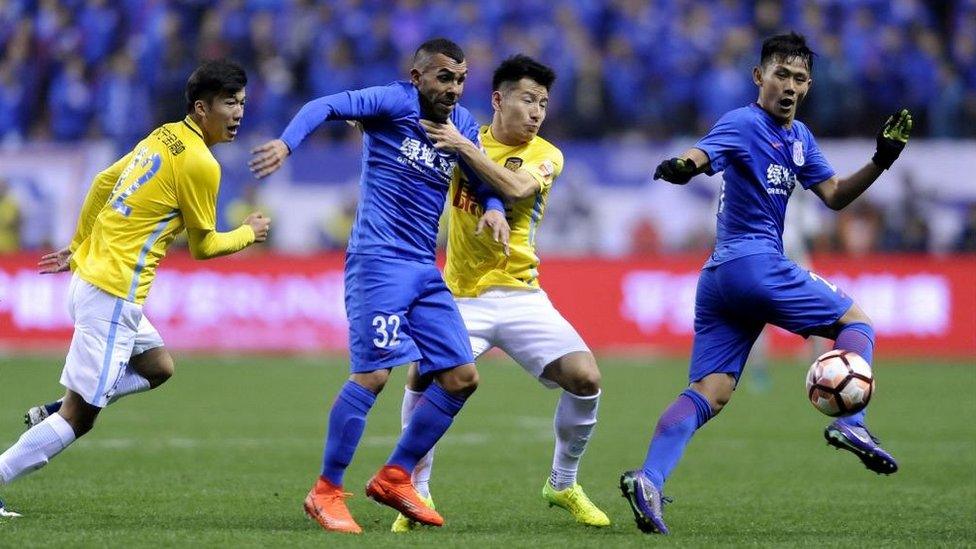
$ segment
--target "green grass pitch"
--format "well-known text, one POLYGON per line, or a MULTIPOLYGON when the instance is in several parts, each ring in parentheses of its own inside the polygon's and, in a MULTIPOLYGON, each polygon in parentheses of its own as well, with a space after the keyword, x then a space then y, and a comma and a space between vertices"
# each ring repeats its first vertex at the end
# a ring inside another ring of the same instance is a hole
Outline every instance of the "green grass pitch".
MULTIPOLYGON (((798 546, 976 545, 976 368, 971 364, 878 363, 878 388, 868 421, 901 463, 901 471, 889 478, 869 473, 854 456, 828 447, 821 434, 829 419, 815 411, 803 395, 804 366, 780 364, 771 370, 771 390, 754 393, 748 372, 732 404, 694 438, 666 489, 676 501, 665 510, 672 536, 651 538, 638 532, 617 487, 619 473, 640 464, 658 415, 685 383, 684 360, 601 358, 604 392, 599 423, 582 465, 580 480, 593 500, 609 514, 614 525, 601 531, 575 525, 565 511, 547 508, 539 496, 552 459, 551 417, 558 393, 543 389, 506 358, 492 358, 481 363, 482 385, 438 448, 432 490, 447 526, 399 536, 388 532, 394 513, 363 497, 364 482, 386 459, 398 434, 400 397, 405 372, 397 371, 372 412, 363 442, 345 479, 351 511, 366 531, 362 538, 328 534, 303 516, 301 502, 318 471, 329 404, 346 374, 345 360, 277 357, 217 358, 177 356, 177 375, 162 389, 123 400, 104 412, 96 429, 42 470, 0 490, 10 507, 25 514, 20 520, 0 520, 0 546, 235 546, 271 547, 367 545, 371 546, 622 547, 648 544, 798 546)), ((59 393, 60 358, 0 358, 0 444, 4 449, 20 435, 23 410, 59 393)))

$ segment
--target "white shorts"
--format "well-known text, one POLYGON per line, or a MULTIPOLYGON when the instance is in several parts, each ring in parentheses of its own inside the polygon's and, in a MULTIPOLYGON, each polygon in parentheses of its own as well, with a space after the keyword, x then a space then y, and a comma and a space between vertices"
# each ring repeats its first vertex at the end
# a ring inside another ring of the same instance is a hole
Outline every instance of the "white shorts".
POLYGON ((69 290, 69 313, 74 323, 74 332, 60 381, 63 386, 77 393, 93 406, 104 407, 114 392, 115 386, 127 367, 131 357, 160 346, 164 344, 156 329, 143 314, 141 306, 109 294, 74 275, 69 290))
POLYGON ((588 347, 573 327, 555 308, 543 290, 520 290, 504 288, 493 288, 474 298, 457 298, 456 302, 469 334, 473 354, 476 358, 493 347, 498 347, 511 357, 528 372, 549 388, 557 388, 559 384, 540 377, 547 365, 566 354, 579 351, 590 352, 588 347))

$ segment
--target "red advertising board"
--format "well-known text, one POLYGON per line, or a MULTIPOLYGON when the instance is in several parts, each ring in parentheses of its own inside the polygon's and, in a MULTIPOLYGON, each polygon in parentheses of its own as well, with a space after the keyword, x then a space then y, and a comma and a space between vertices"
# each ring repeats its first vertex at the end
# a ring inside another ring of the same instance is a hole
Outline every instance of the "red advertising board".
MULTIPOLYGON (((170 346, 183 349, 250 351, 297 351, 344 350, 347 341, 341 255, 294 256, 258 254, 198 262, 180 254, 166 258, 146 305, 146 313, 170 346)), ((595 351, 648 350, 684 354, 690 350, 695 286, 702 257, 683 256, 640 259, 545 259, 541 269, 541 283, 564 316, 572 322, 595 351)), ((851 295, 874 321, 880 352, 890 356, 937 356, 976 357, 976 257, 880 256, 863 258, 815 257, 816 272, 851 295)), ((0 256, 0 347, 15 350, 65 347, 72 333, 66 306, 68 275, 48 276, 36 275, 36 256, 0 256)), ((799 344, 800 338, 778 331, 773 338, 774 348, 785 352, 799 344)))

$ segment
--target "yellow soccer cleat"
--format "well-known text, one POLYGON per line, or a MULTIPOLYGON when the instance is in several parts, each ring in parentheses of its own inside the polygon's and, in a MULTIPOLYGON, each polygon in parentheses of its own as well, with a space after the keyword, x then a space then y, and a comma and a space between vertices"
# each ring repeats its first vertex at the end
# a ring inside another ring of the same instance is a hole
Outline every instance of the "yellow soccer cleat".
MULTIPOLYGON (((408 518, 399 512, 390 530, 394 533, 407 533, 423 525, 408 518)), ((431 509, 435 509, 435 506, 432 497, 426 497, 421 496, 421 498, 431 509)))
POLYGON ((577 522, 588 526, 601 527, 606 527, 610 525, 610 521, 606 514, 601 510, 587 497, 579 483, 574 483, 571 487, 558 491, 547 480, 542 491, 542 496, 548 503, 550 507, 557 506, 567 510, 577 522))

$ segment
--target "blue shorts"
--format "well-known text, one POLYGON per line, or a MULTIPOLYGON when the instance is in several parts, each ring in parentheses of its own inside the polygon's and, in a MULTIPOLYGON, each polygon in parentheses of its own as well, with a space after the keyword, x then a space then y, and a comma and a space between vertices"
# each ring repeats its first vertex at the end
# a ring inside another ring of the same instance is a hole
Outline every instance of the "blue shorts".
POLYGON ((364 373, 418 361, 421 374, 447 369, 474 362, 467 331, 452 296, 436 265, 370 255, 348 254, 345 263, 345 304, 349 327, 349 342, 352 373, 364 373))
POLYGON ((742 257, 703 269, 697 285, 694 326, 695 332, 688 380, 695 382, 712 373, 728 373, 739 379, 752 346, 766 324, 772 324, 806 337, 819 328, 833 325, 853 305, 853 299, 824 279, 798 266, 781 254, 757 254, 742 257))

